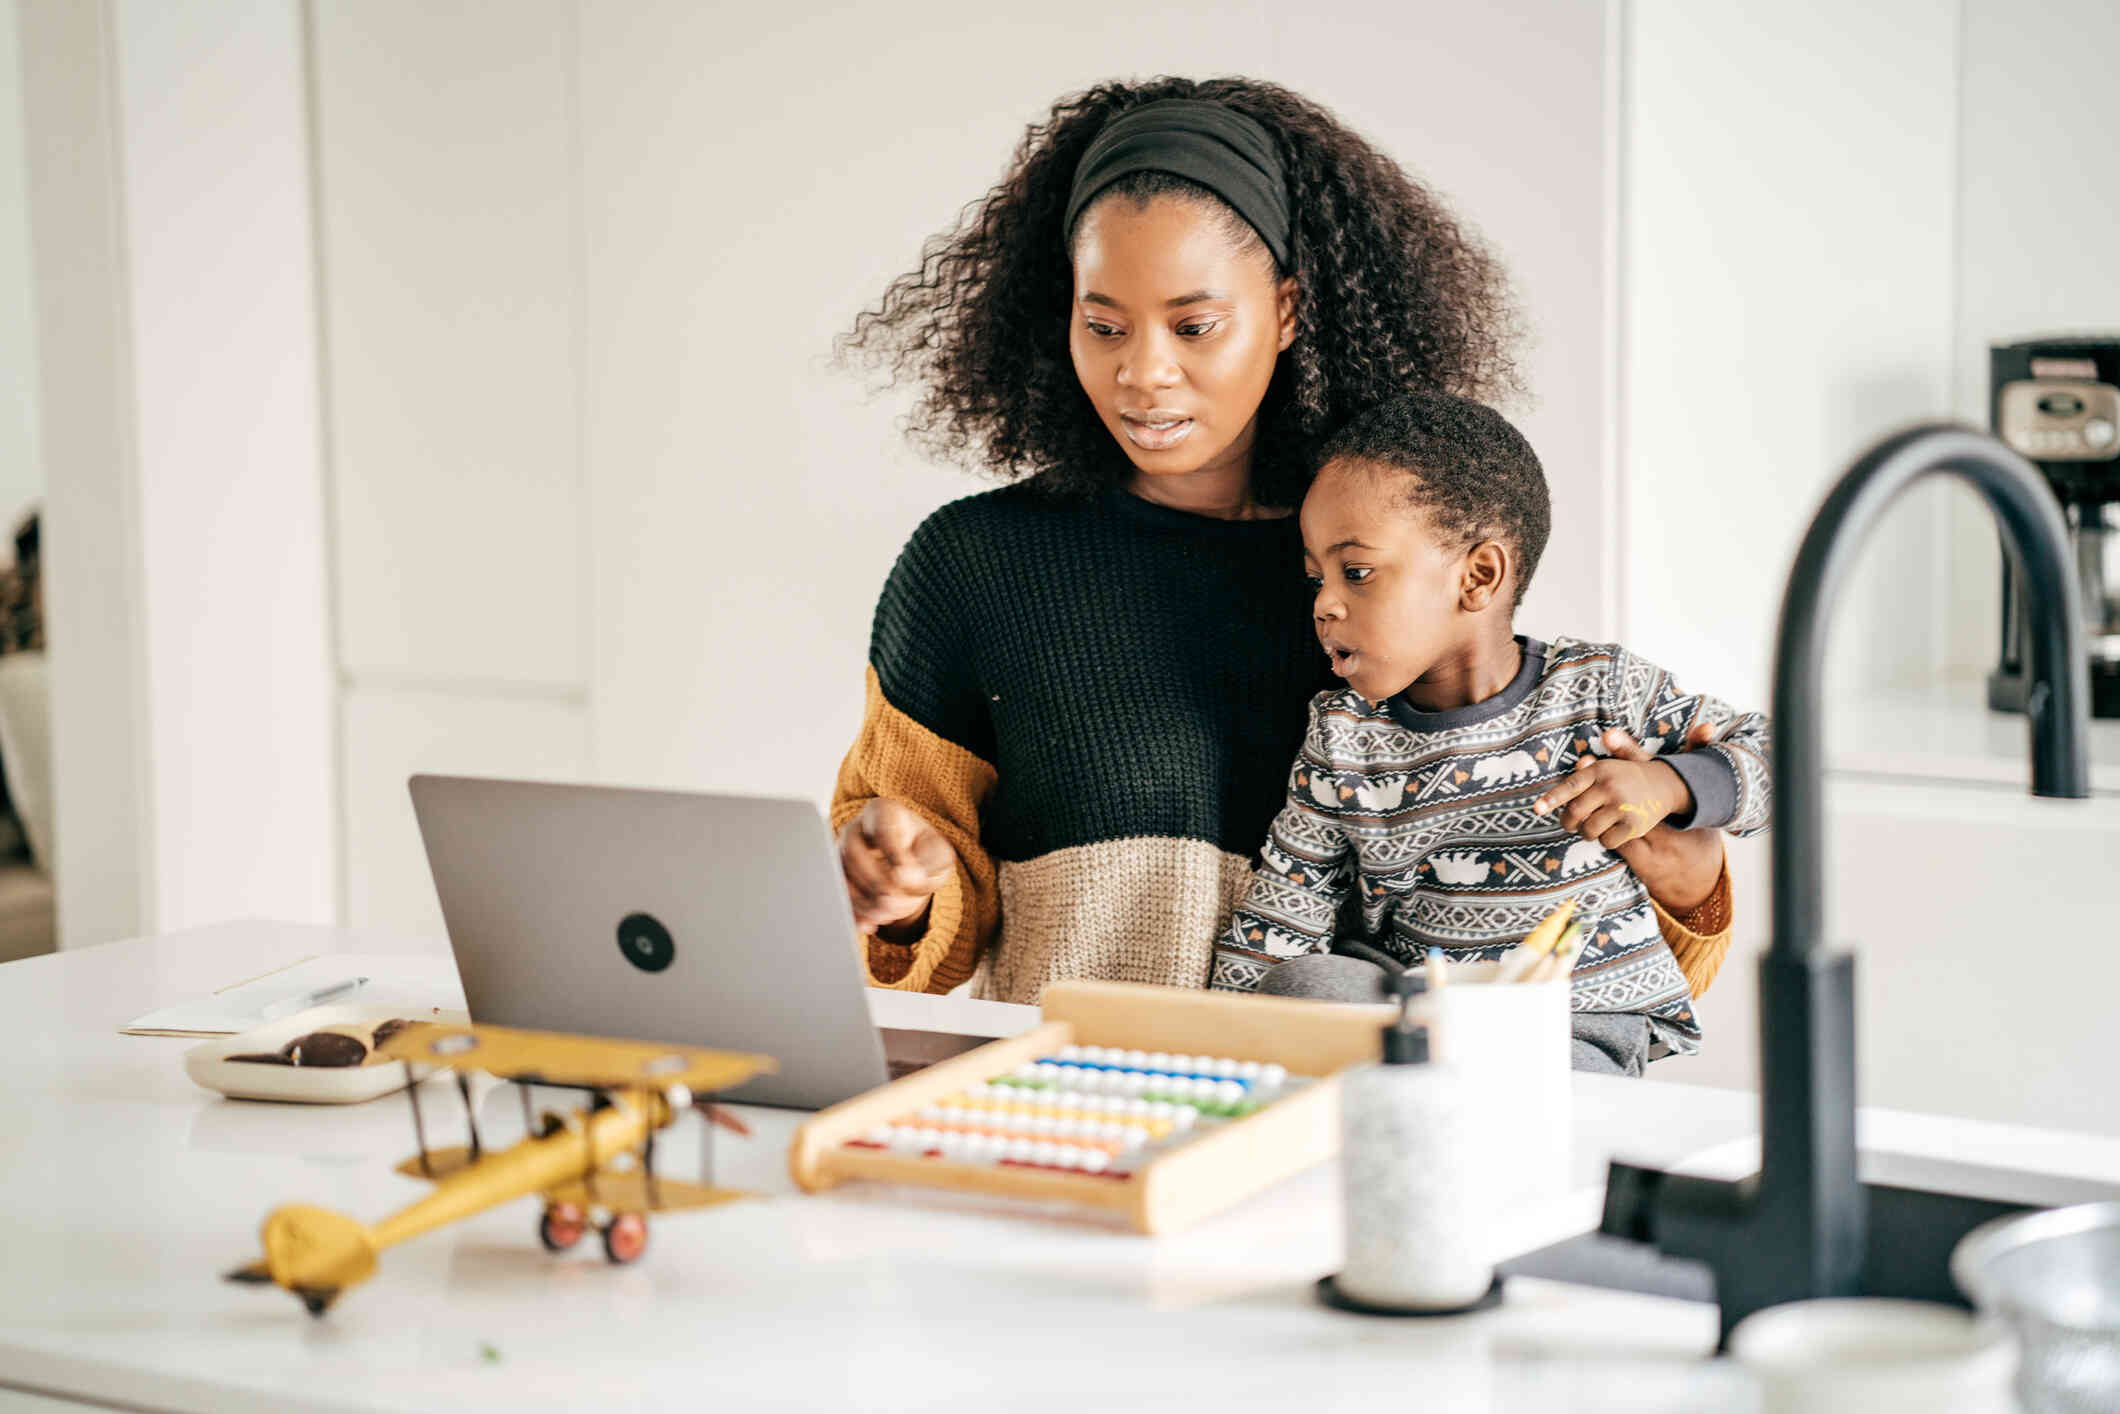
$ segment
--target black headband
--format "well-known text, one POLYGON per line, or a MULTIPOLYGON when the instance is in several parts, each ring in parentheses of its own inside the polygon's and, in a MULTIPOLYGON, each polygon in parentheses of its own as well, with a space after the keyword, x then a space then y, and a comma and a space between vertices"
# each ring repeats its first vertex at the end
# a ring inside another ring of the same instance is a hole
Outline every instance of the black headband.
POLYGON ((1080 213, 1098 193, 1122 177, 1141 171, 1160 171, 1186 178, 1210 190, 1254 227, 1283 271, 1289 268, 1291 215, 1284 171, 1270 134, 1252 118, 1217 102, 1172 98, 1140 105, 1104 124, 1076 167, 1063 230, 1070 241, 1080 213))

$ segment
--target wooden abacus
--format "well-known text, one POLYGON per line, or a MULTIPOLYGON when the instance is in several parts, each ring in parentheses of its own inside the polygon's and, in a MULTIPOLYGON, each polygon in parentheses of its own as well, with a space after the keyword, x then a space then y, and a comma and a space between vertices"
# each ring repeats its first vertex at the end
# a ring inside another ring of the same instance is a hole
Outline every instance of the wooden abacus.
POLYGON ((1041 1026, 1019 1036, 995 1041, 821 1112, 797 1131, 788 1156, 795 1183, 813 1193, 853 1178, 1080 1204, 1118 1213, 1143 1234, 1175 1231, 1335 1154, 1339 1144, 1337 1071, 1378 1056, 1380 1029, 1396 1016, 1395 1009, 1109 982, 1068 981, 1046 989, 1041 1026))

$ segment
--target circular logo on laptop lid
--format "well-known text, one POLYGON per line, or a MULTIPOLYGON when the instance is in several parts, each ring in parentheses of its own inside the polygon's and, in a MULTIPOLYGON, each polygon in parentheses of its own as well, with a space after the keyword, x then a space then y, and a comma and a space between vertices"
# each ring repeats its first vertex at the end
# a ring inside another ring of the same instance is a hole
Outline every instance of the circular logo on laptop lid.
POLYGON ((645 972, 658 972, 667 968, 675 958, 674 942, 667 928, 653 916, 643 913, 634 913, 625 917, 618 925, 617 936, 620 951, 631 964, 645 972))

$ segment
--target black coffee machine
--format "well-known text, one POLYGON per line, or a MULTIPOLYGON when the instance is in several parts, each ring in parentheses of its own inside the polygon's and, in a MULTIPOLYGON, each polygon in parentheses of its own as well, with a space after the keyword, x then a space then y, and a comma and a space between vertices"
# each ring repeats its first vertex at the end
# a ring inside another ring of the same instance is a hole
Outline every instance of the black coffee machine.
MULTIPOLYGON (((1991 427, 2000 440, 2037 466, 2060 500, 2071 536, 2079 578, 2088 647, 2092 714, 2101 718, 2120 717, 2120 334, 2105 336, 2057 336, 1991 346, 1991 427)), ((2025 700, 2023 605, 2007 555, 2002 566, 2001 652, 1998 667, 1988 678, 1988 702, 1992 710, 2022 712, 2025 700)))

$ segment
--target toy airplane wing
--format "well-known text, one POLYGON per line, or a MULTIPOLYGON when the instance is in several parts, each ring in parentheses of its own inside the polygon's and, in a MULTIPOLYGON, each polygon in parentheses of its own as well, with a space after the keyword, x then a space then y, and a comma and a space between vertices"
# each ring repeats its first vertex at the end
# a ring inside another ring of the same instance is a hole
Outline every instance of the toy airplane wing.
POLYGON ((651 1179, 639 1169, 617 1171, 606 1169, 596 1171, 591 1181, 575 1180, 545 1193, 546 1202, 572 1204, 585 1208, 597 1206, 619 1211, 666 1212, 706 1207, 750 1196, 746 1191, 699 1184, 658 1175, 651 1179))
POLYGON ((434 1024, 396 1035, 376 1049, 379 1057, 420 1065, 482 1071, 519 1083, 606 1089, 663 1089, 680 1084, 697 1094, 712 1094, 776 1069, 775 1061, 765 1056, 651 1042, 627 1041, 493 1026, 434 1024))
POLYGON ((408 1158, 396 1165, 395 1171, 406 1176, 437 1182, 471 1166, 474 1160, 470 1147, 463 1145, 432 1147, 408 1158))
MULTIPOLYGON (((573 1178, 544 1192, 546 1203, 569 1203, 585 1208, 597 1206, 619 1211, 664 1212, 701 1208, 750 1196, 746 1191, 706 1185, 658 1175, 651 1178, 640 1167, 620 1168, 604 1166, 595 1169, 588 1180, 573 1178)), ((396 1166, 396 1171, 408 1177, 438 1182, 468 1167, 474 1162, 467 1146, 447 1146, 410 1157, 396 1166)))

